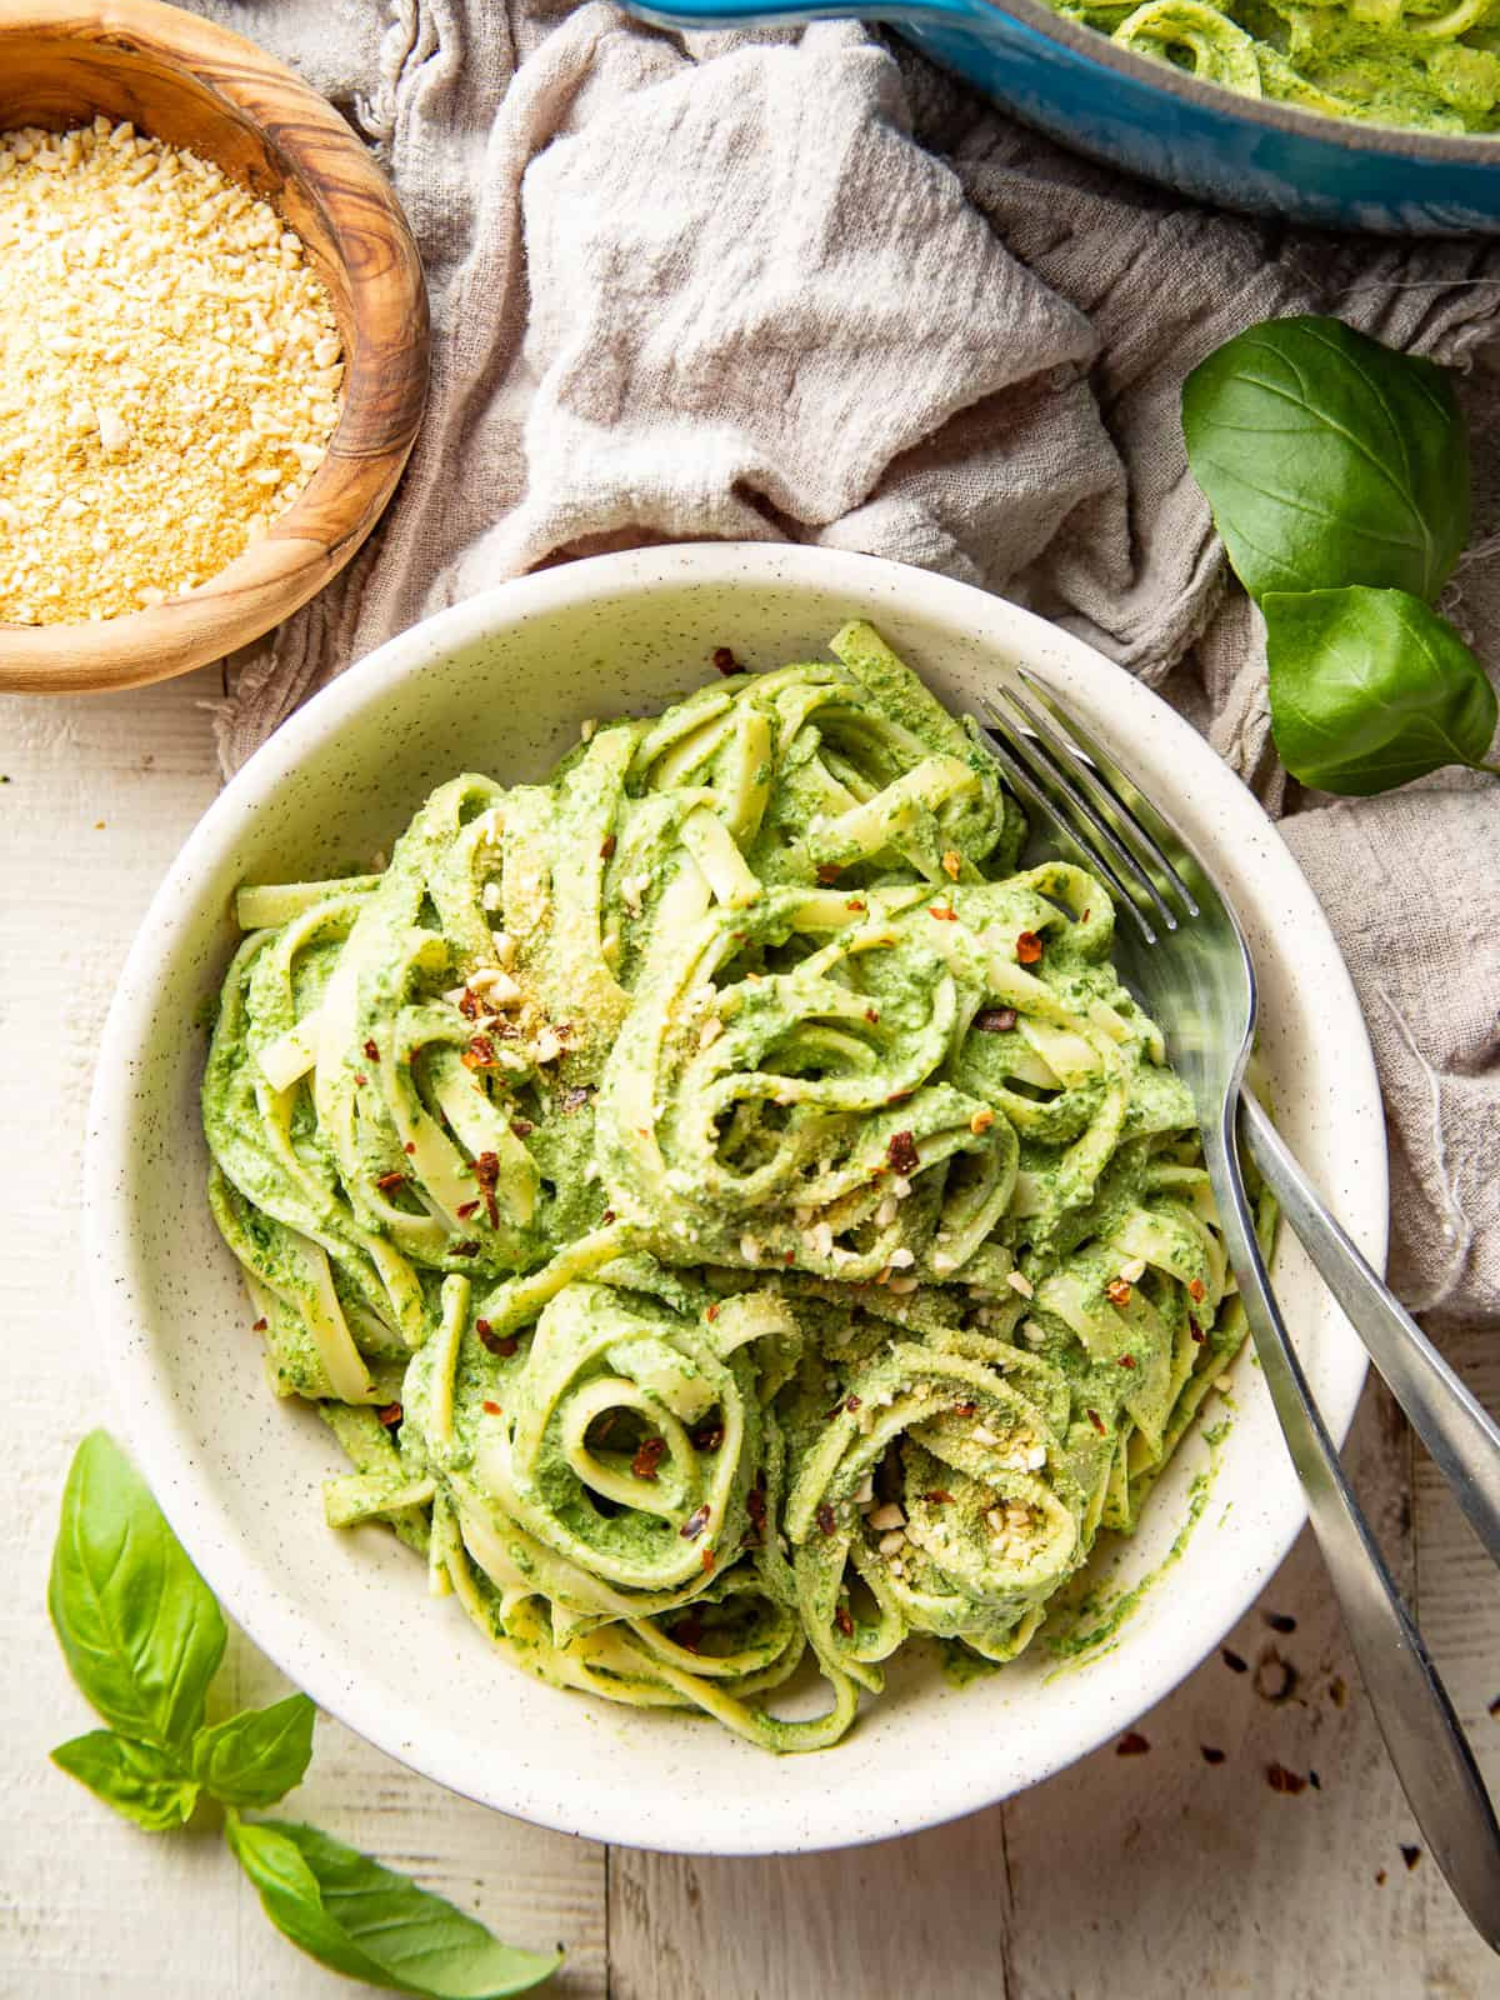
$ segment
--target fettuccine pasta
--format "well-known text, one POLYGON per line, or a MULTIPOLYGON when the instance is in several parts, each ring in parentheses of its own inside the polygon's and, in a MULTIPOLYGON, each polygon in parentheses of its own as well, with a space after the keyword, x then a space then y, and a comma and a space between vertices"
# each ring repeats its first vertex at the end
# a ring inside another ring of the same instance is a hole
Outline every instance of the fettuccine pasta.
POLYGON ((226 979, 203 1092, 214 1215, 247 1276, 275 1390, 316 1404, 351 1462, 325 1493, 330 1524, 386 1521, 506 1656, 550 1682, 633 1705, 696 1709, 775 1751, 834 1743, 908 1638, 931 1634, 990 1662, 1018 1655, 1104 1529, 1131 1530, 1145 1494, 1243 1334, 1186 1089, 1111 963, 1114 910, 1100 882, 1061 861, 1020 869, 1024 822, 976 735, 949 716, 867 625, 833 639, 834 661, 728 675, 657 717, 591 727, 547 783, 506 788, 469 774, 435 791, 377 874, 239 892, 243 941, 226 979), (774 1698, 806 1662, 826 1685, 811 1714, 774 1698))

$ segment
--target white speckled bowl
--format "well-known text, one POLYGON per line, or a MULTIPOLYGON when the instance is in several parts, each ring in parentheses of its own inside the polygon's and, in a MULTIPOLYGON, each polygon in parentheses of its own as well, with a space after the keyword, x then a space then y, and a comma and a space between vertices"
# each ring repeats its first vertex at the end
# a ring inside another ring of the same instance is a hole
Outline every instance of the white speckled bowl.
MULTIPOLYGON (((101 1052, 86 1158, 94 1328, 114 1370, 118 1418, 175 1528, 232 1616, 318 1702, 392 1754, 459 1792, 542 1824, 624 1844, 719 1853, 807 1850, 884 1838, 977 1809, 1049 1775, 1128 1725, 1192 1669, 1250 1605, 1288 1551, 1304 1506, 1261 1381, 1248 1355, 1235 1366, 1236 1416, 1203 1514, 1178 1563, 1155 1584, 1103 1656, 1060 1672, 1041 1650, 959 1692, 930 1665, 903 1670, 840 1748, 776 1760, 698 1718, 618 1708, 541 1685, 493 1656, 455 1603, 429 1600, 423 1567, 379 1528, 336 1534, 323 1527, 318 1486, 339 1455, 313 1414, 267 1393, 241 1282, 200 1197, 207 1162, 196 1111, 205 1036, 195 1023, 231 952, 230 896, 237 882, 314 875, 389 845, 432 785, 467 767, 511 781, 538 776, 588 717, 653 708, 703 682, 718 644, 759 668, 814 655, 850 615, 868 616, 944 698, 961 706, 1014 660, 1054 682, 1128 762, 1172 799, 1188 832, 1215 861, 1247 922, 1262 982, 1264 1054, 1287 1136, 1368 1256, 1383 1259, 1387 1194, 1382 1115, 1367 1037, 1347 974, 1317 903, 1269 821, 1193 730, 1150 693, 1081 643, 978 590, 883 561, 788 546, 705 544, 588 560, 509 584, 436 617, 381 649, 295 716, 234 780, 193 833, 155 900, 116 993, 101 1052)), ((1365 1374, 1364 1352, 1323 1296, 1294 1243, 1277 1255, 1278 1288, 1332 1432, 1343 1437, 1365 1374)), ((1125 1588, 1160 1564, 1187 1516, 1189 1485, 1209 1456, 1196 1432, 1179 1452, 1110 1582, 1125 1588)))

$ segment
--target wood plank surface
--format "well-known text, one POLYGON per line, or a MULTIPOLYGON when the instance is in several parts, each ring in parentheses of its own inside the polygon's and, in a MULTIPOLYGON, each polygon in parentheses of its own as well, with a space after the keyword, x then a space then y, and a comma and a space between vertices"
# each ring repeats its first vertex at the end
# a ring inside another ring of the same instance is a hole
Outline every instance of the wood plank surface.
MULTIPOLYGON (((1419 1844, 1362 1698, 1315 1551, 1305 1540, 1229 1644, 1247 1670, 1214 1658, 1140 1724, 1150 1750, 1122 1757, 1113 1745, 1010 1805, 911 1839, 832 1856, 760 1861, 687 1860, 618 1850, 602 1849, 523 1826, 449 1797, 324 1717, 299 1811, 444 1891, 518 1943, 568 1946, 560 1994, 630 2000, 964 2000, 970 1993, 1002 2000, 1166 2000, 1212 1993, 1292 2000, 1484 2000, 1500 1982, 1425 1854, 1408 1871, 1401 1848, 1419 1844), (1271 1765, 1307 1781, 1302 1790, 1273 1790, 1271 1765)), ((45 1576, 66 1460, 83 1430, 115 1417, 89 1324, 79 1255, 78 1154, 97 1037, 119 963, 153 886, 216 786, 207 711, 218 680, 208 674, 90 702, 0 700, 0 1111, 0 1202, 12 1498, 0 1536, 8 1588, 0 1596, 0 1770, 8 1795, 0 1838, 0 1993, 30 2000, 177 2000, 219 1994, 297 2000, 355 1990, 306 1962, 275 1936, 214 1837, 150 1838, 116 1819, 45 1761, 48 1748, 89 1724, 45 1623, 45 1576)), ((1423 1625, 1490 1771, 1500 1781, 1500 1586, 1384 1395, 1369 1393, 1351 1446, 1358 1482, 1394 1562, 1417 1591, 1423 1625)), ((1448 1344, 1481 1397, 1500 1408, 1500 1345, 1480 1334, 1448 1344)), ((283 1684, 238 1638, 231 1644, 226 1700, 272 1699, 283 1684)))

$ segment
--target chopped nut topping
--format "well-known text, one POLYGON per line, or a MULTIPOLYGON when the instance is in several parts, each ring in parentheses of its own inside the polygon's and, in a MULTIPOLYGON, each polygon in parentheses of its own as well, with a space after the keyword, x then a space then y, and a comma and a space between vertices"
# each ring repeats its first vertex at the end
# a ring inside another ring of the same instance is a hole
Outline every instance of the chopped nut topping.
POLYGON ((962 861, 960 856, 955 850, 949 849, 944 852, 941 858, 941 863, 944 871, 951 879, 956 881, 961 873, 962 861))

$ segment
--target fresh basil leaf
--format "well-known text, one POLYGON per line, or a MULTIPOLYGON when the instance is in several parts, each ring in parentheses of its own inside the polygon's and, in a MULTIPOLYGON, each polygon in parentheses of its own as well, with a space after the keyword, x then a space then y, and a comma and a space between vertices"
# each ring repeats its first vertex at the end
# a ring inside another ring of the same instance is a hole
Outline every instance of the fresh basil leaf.
POLYGON ((242 1712, 219 1724, 199 1730, 192 1744, 192 1770, 200 1784, 222 1803, 240 1807, 264 1807, 275 1803, 302 1781, 310 1758, 316 1707, 306 1695, 295 1694, 268 1708, 242 1712))
POLYGON ((1183 392, 1183 428, 1192 473, 1206 495, 1235 571, 1251 595, 1331 589, 1350 584, 1403 590, 1431 601, 1452 570, 1469 533, 1469 465, 1465 426, 1449 376, 1430 362, 1398 353, 1333 319, 1307 316, 1264 321, 1225 343, 1188 375, 1183 392))
POLYGON ((227 1632, 216 1602, 186 1557, 146 1486, 122 1452, 103 1431, 95 1431, 80 1444, 68 1476, 49 1583, 48 1610, 75 1680, 103 1719, 128 1738, 185 1754, 203 1715, 206 1690, 222 1656, 227 1632))
POLYGON ((51 1752, 52 1761, 127 1818, 149 1831, 165 1831, 182 1825, 191 1817, 199 1795, 199 1785, 184 1775, 171 1757, 153 1745, 131 1740, 112 1731, 99 1730, 68 1741, 51 1752))
POLYGON ((1419 599, 1404 592, 1353 587, 1295 595, 1272 593, 1262 603, 1267 626, 1271 718, 1277 747, 1288 770, 1305 784, 1345 795, 1368 797, 1452 763, 1480 766, 1495 732, 1497 697, 1478 660, 1449 625, 1419 599))
POLYGON ((497 2000, 532 1989, 550 1976, 560 1963, 560 1955, 538 1955, 501 1945, 479 1924, 444 1900, 312 1827, 282 1822, 246 1823, 232 1816, 227 1829, 230 1842, 272 1922, 297 1946, 332 1969, 386 1989, 445 2000, 497 2000))

